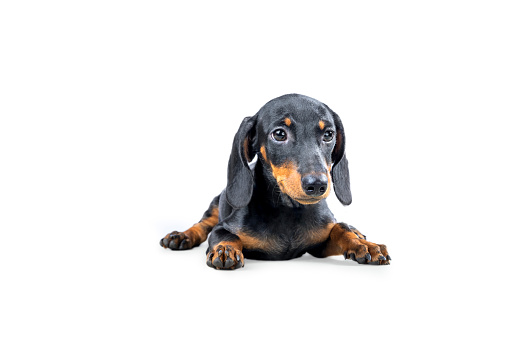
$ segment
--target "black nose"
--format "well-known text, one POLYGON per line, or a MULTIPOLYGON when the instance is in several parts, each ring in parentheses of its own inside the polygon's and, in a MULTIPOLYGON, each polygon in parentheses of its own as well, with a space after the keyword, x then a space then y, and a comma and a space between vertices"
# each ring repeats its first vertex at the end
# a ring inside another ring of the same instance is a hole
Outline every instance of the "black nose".
POLYGON ((310 196, 321 196, 326 192, 328 184, 328 177, 324 174, 313 174, 311 175, 307 175, 302 178, 302 187, 305 193, 310 196))

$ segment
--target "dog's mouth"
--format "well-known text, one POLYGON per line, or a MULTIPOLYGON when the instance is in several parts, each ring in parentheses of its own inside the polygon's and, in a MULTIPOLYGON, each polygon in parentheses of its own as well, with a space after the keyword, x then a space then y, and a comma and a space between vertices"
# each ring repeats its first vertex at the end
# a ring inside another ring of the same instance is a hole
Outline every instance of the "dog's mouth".
POLYGON ((291 198, 299 203, 304 205, 315 204, 319 202, 320 201, 326 197, 310 198, 295 198, 290 196, 290 198, 291 198))
POLYGON ((330 192, 329 188, 323 195, 314 197, 308 196, 304 196, 300 194, 295 194, 296 192, 299 193, 303 190, 295 190, 292 184, 287 185, 284 184, 289 182, 282 180, 278 182, 281 193, 285 194, 291 199, 303 205, 315 204, 326 198, 330 192), (290 187, 284 187, 288 185, 290 187))

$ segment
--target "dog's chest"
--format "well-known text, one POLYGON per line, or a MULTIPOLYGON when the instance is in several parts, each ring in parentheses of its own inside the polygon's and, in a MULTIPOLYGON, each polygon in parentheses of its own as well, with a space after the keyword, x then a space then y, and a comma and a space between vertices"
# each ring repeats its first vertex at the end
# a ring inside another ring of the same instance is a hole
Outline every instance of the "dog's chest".
POLYGON ((303 254, 306 250, 323 242, 328 238, 332 225, 324 220, 316 220, 316 217, 300 213, 272 213, 257 213, 255 217, 251 216, 246 218, 244 226, 236 232, 243 244, 244 249, 248 251, 256 252, 260 254, 270 254, 270 258, 285 259, 289 259, 303 254))

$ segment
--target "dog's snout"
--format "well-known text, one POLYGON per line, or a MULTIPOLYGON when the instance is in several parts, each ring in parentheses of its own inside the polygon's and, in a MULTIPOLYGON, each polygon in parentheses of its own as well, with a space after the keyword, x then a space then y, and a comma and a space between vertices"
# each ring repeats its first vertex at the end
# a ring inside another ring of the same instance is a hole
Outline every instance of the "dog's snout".
POLYGON ((328 182, 328 177, 324 174, 313 174, 307 175, 302 177, 302 187, 304 191, 307 195, 316 197, 324 194, 327 190, 328 182))

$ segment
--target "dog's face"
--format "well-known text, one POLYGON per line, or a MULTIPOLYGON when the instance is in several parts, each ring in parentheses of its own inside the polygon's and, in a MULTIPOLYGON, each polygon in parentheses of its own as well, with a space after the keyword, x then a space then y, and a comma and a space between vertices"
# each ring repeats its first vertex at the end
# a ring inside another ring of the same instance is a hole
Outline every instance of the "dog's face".
POLYGON ((293 94, 280 97, 268 102, 255 116, 244 119, 235 138, 228 169, 227 199, 232 206, 238 208, 246 205, 251 197, 253 182, 252 174, 247 165, 256 153, 262 163, 265 176, 268 180, 275 181, 281 192, 293 200, 303 205, 315 204, 328 196, 334 183, 336 195, 341 202, 347 206, 351 201, 347 160, 344 156, 345 137, 342 124, 338 116, 324 104, 314 99, 302 95, 293 94))
POLYGON ((333 164, 332 155, 337 140, 336 129, 332 114, 322 105, 313 100, 305 98, 296 101, 294 97, 289 97, 269 103, 259 114, 256 131, 259 148, 264 168, 276 181, 280 191, 301 204, 315 204, 329 195, 332 185, 332 181, 330 172, 333 164))

